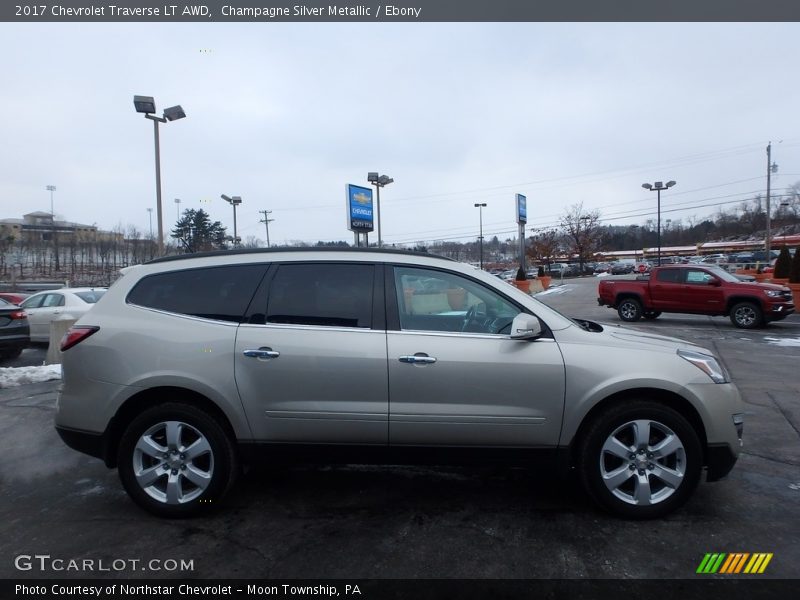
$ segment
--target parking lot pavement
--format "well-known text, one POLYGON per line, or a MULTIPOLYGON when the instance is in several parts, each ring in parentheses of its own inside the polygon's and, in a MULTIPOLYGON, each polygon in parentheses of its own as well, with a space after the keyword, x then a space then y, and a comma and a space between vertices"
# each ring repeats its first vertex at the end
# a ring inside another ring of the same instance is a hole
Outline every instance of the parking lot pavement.
MULTIPOLYGON (((0 390, 0 518, 4 533, 0 538, 0 577, 91 577, 468 578, 697 578, 696 569, 707 552, 770 552, 775 554, 763 578, 797 578, 800 572, 800 379, 796 374, 800 349, 769 344, 761 336, 785 339, 798 334, 797 318, 753 334, 742 334, 723 319, 688 319, 678 315, 635 326, 705 343, 719 352, 747 401, 744 454, 726 482, 702 484, 684 509, 656 522, 626 522, 598 512, 574 487, 532 470, 357 466, 271 469, 249 472, 215 515, 183 521, 160 521, 135 507, 122 490, 115 473, 98 461, 65 448, 52 428, 57 381, 0 390), (14 556, 39 553, 67 559, 193 560, 192 572, 124 570, 104 573, 17 571, 14 556)), ((594 280, 568 282, 568 289, 541 297, 567 314, 616 323, 616 312, 596 306, 594 280)))

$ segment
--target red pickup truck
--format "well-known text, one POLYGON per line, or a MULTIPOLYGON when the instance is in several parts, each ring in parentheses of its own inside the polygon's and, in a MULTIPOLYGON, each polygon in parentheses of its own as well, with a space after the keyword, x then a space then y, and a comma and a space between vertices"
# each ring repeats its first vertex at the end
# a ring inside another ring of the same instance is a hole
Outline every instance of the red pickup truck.
POLYGON ((770 322, 784 319, 795 311, 791 289, 781 285, 743 282, 719 267, 695 265, 672 265, 653 268, 649 276, 640 277, 635 280, 605 280, 600 282, 598 290, 598 305, 615 308, 623 321, 633 322, 642 318, 655 319, 663 312, 699 314, 713 316, 728 316, 735 326, 746 329, 756 328, 770 322))

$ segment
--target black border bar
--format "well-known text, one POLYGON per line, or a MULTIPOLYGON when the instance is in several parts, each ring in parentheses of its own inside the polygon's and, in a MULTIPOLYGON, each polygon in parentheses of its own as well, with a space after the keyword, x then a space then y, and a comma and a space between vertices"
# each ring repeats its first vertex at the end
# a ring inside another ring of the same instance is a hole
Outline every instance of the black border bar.
POLYGON ((530 22, 800 22, 800 3, 796 0, 345 0, 337 1, 297 0, 201 0, 197 2, 138 0, 11 0, 0 3, 0 22, 253 22, 530 22))
POLYGON ((41 600, 68 600, 94 598, 108 600, 117 598, 163 600, 180 600, 208 598, 304 600, 330 598, 342 600, 484 600, 488 598, 499 600, 522 598, 540 600, 646 598, 650 600, 729 600, 736 597, 752 600, 788 598, 796 596, 798 580, 771 579, 751 575, 725 578, 709 576, 678 580, 609 579, 593 580, 468 580, 460 579, 358 580, 301 580, 293 579, 245 580, 173 579, 151 580, 120 579, 4 580, 0 589, 0 597, 6 600, 25 598, 41 600))

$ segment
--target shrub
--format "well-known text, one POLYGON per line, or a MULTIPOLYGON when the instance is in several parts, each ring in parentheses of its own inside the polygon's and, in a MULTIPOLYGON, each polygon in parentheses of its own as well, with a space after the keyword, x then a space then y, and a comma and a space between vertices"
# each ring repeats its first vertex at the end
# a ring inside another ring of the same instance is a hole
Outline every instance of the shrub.
POLYGON ((774 278, 789 278, 792 266, 792 259, 787 247, 783 246, 780 250, 779 255, 776 261, 773 274, 774 278))
POLYGON ((789 283, 800 283, 800 248, 795 250, 794 258, 793 258, 791 271, 789 277, 789 283))
POLYGON ((545 276, 545 271, 543 266, 539 266, 538 269, 537 273, 537 277, 539 277, 540 278, 545 276))
POLYGON ((522 267, 519 267, 517 272, 516 275, 515 280, 519 281, 523 281, 527 280, 527 277, 525 272, 522 267))

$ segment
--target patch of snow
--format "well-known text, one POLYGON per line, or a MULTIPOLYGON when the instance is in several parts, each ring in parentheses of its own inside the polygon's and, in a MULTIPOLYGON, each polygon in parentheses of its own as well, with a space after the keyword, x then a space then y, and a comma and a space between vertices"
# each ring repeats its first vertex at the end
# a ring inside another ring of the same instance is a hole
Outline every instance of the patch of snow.
POLYGON ((538 296, 554 294, 562 294, 567 292, 571 287, 567 285, 561 285, 559 286, 552 286, 547 290, 540 292, 536 293, 535 296, 538 296))
POLYGON ((61 364, 52 364, 54 365, 0 368, 0 389, 12 387, 32 383, 36 383, 61 379, 61 364))
POLYGON ((800 347, 800 338, 777 338, 765 337, 764 340, 768 343, 783 347, 800 347))
POLYGON ((595 274, 595 277, 605 277, 610 275, 610 273, 608 272, 603 272, 595 274))

